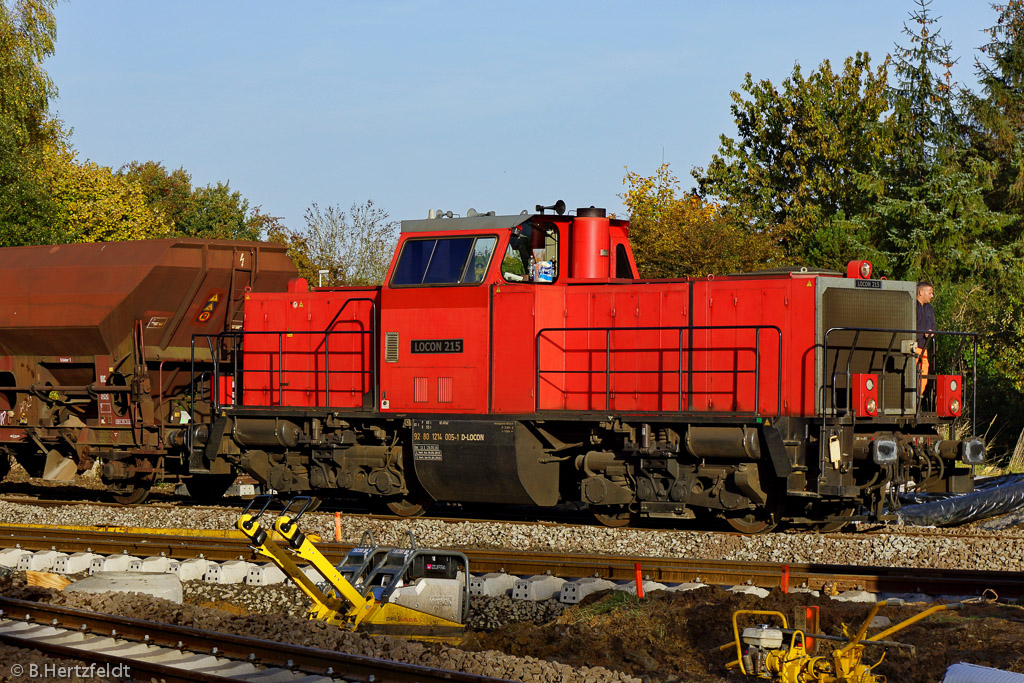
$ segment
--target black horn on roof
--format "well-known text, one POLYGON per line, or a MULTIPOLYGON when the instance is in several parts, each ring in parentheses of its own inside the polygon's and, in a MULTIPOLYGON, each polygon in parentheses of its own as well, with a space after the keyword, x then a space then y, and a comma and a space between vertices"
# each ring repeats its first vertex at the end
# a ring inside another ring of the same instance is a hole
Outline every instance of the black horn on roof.
POLYGON ((536 211, 542 215, 547 210, 553 210, 558 215, 563 215, 566 208, 565 202, 560 199, 550 206, 536 205, 536 211))

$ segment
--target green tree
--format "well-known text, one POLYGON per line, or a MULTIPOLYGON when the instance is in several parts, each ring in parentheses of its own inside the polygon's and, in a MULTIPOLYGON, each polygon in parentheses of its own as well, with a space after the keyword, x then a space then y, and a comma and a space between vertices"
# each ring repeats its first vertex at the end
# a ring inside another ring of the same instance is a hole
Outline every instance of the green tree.
POLYGON ((170 227, 161 213, 152 209, 147 203, 141 186, 133 180, 90 161, 79 161, 74 150, 62 145, 48 145, 44 156, 45 160, 40 175, 56 205, 53 220, 62 242, 91 242, 147 239, 168 236, 170 227))
POLYGON ((233 191, 227 183, 193 188, 190 174, 182 168, 170 172, 160 162, 148 161, 144 162, 134 161, 122 167, 119 173, 140 185, 149 207, 164 216, 170 227, 170 236, 216 239, 257 240, 277 223, 278 219, 262 213, 260 207, 250 208, 249 203, 238 191, 233 191))
POLYGON ((57 206, 40 177, 43 163, 43 148, 39 145, 21 146, 17 132, 9 122, 0 117, 0 247, 59 242, 61 236, 55 226, 57 206))
POLYGON ((56 142, 62 135, 59 123, 49 116, 49 100, 56 95, 56 87, 41 65, 44 59, 53 53, 56 34, 56 22, 52 10, 56 0, 19 0, 11 4, 0 0, 0 246, 52 241, 58 236, 53 223, 56 207, 39 177, 45 144, 56 142))
MULTIPOLYGON (((919 0, 903 28, 905 43, 878 69, 871 70, 866 54, 847 59, 842 74, 834 74, 827 62, 805 79, 798 66, 781 87, 746 76, 742 95, 733 93, 738 138, 725 137, 707 169, 694 169, 702 198, 721 200, 724 212, 778 242, 789 260, 836 268, 852 256, 871 258, 881 274, 900 279, 931 279, 937 286, 936 308, 940 329, 973 329, 981 333, 979 397, 994 396, 999 404, 978 407, 981 421, 1021 400, 1024 355, 1016 343, 1024 331, 1024 241, 1021 237, 1021 207, 1024 203, 1021 132, 1024 127, 1024 47, 1021 41, 1024 13, 1018 0, 996 8, 1000 13, 985 53, 992 62, 978 67, 985 96, 964 95, 951 80, 954 56, 929 8, 931 0, 919 0), (963 101, 974 114, 963 117, 963 101)), ((963 351, 947 340, 939 348, 941 364, 948 368, 963 351)))
MULTIPOLYGON (((873 70, 867 52, 846 59, 842 73, 835 73, 827 60, 806 78, 798 64, 779 89, 769 80, 755 81, 747 73, 741 92, 732 92, 732 111, 737 127, 737 139, 722 135, 720 148, 706 168, 693 169, 701 198, 721 201, 723 214, 776 241, 792 262, 812 261, 814 245, 840 237, 832 221, 863 213, 874 203, 875 189, 863 179, 876 176, 893 151, 893 138, 884 114, 890 107, 887 77, 888 59, 873 70), (825 230, 829 240, 815 236, 825 230)), ((856 244, 857 234, 847 238, 856 244)))
POLYGON ((319 270, 328 270, 324 284, 334 286, 378 285, 384 281, 398 238, 398 223, 390 220, 387 212, 374 204, 371 199, 362 204, 353 204, 347 213, 338 206, 329 206, 323 210, 314 202, 305 212, 306 229, 300 233, 278 226, 269 231, 270 239, 287 245, 301 276, 311 283, 319 283, 319 270))
POLYGON ((161 163, 152 161, 141 162, 134 161, 121 167, 119 173, 128 179, 138 183, 143 192, 148 205, 163 215, 172 227, 180 222, 188 207, 192 194, 191 175, 182 168, 169 172, 161 163))
POLYGON ((184 212, 174 226, 174 233, 179 236, 202 238, 237 239, 251 240, 260 238, 259 231, 249 224, 248 200, 244 199, 239 191, 232 191, 227 183, 218 182, 215 186, 208 186, 194 189, 184 212))
POLYGON ((57 89, 41 64, 45 58, 53 54, 56 35, 56 22, 53 12, 55 0, 18 0, 14 3, 0 2, 0 117, 12 124, 11 133, 22 147, 36 143, 55 140, 59 135, 59 127, 49 116, 49 102, 57 93, 57 89))
POLYGON ((279 223, 267 229, 266 240, 287 246, 288 255, 296 265, 299 277, 305 278, 307 282, 316 285, 318 281, 318 266, 312 261, 310 248, 304 233, 292 230, 279 223))
POLYGON ((962 137, 962 122, 956 111, 956 91, 949 72, 955 62, 950 44, 943 40, 929 9, 930 0, 917 0, 917 9, 911 13, 912 26, 902 29, 910 45, 896 47, 895 81, 891 94, 894 112, 890 119, 895 147, 888 164, 882 169, 874 211, 862 221, 869 226, 874 244, 888 256, 885 265, 890 275, 906 279, 929 278, 952 283, 974 275, 990 259, 985 246, 998 237, 1006 223, 1004 216, 991 212, 984 202, 976 165, 968 157, 962 137))
POLYGON ((762 233, 751 232, 745 225, 725 217, 717 204, 705 202, 693 192, 683 192, 668 164, 662 164, 654 175, 645 177, 627 170, 624 182, 628 187, 622 198, 630 211, 630 239, 640 276, 644 278, 676 278, 755 270, 764 267, 779 256, 776 245, 762 233))
POLYGON ((996 17, 994 25, 987 31, 988 40, 974 64, 981 92, 965 94, 967 121, 965 164, 970 164, 980 179, 984 201, 991 211, 1006 216, 1002 229, 982 236, 973 265, 980 271, 976 283, 970 290, 969 305, 962 306, 965 322, 987 333, 983 340, 983 375, 989 390, 982 395, 994 397, 990 411, 1012 419, 1011 447, 1017 431, 1024 423, 1024 351, 1018 342, 1024 335, 1024 4, 1017 0, 995 5, 996 17))
POLYGON ((971 118, 970 145, 980 158, 990 164, 982 169, 990 185, 986 189, 986 202, 994 210, 1012 212, 1019 216, 1024 212, 1024 89, 1024 4, 1020 0, 1014 0, 1006 4, 993 5, 998 14, 995 25, 986 31, 990 41, 978 49, 987 60, 975 59, 975 69, 981 89, 981 94, 966 93, 967 109, 971 118))
MULTIPOLYGON (((998 414, 1003 421, 1020 422, 1020 403, 1022 356, 1007 331, 1024 332, 1020 303, 1024 285, 1020 258, 1023 252, 1015 218, 985 200, 994 196, 991 171, 996 161, 981 155, 968 141, 972 134, 961 103, 975 98, 958 90, 950 75, 954 60, 951 45, 942 38, 937 19, 930 13, 930 0, 918 0, 903 31, 907 45, 896 47, 890 122, 895 145, 887 163, 877 177, 869 179, 877 197, 871 210, 851 218, 850 223, 868 235, 880 256, 877 261, 891 277, 908 280, 929 279, 937 287, 936 311, 940 329, 980 332, 978 397, 978 421, 985 424, 998 414)), ((948 338, 939 344, 940 367, 961 367, 971 351, 948 338)))

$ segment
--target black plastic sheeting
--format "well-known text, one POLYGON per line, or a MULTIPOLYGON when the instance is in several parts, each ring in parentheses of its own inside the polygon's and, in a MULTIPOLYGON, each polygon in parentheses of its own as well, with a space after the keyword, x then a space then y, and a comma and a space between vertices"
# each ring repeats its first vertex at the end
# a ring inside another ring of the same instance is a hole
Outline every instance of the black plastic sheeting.
POLYGON ((1024 674, 1016 673, 999 669, 991 668, 968 663, 959 662, 951 665, 947 669, 941 683, 1024 683, 1024 674))
POLYGON ((1024 473, 975 480, 975 491, 964 494, 900 494, 900 501, 904 506, 896 512, 901 523, 919 526, 954 526, 1024 510, 1024 473))

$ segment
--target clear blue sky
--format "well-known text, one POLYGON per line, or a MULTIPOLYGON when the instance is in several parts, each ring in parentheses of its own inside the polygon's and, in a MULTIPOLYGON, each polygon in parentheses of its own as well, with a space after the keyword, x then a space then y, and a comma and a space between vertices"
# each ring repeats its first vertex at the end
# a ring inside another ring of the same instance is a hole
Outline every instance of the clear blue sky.
MULTIPOLYGON (((202 1, 76 0, 59 4, 57 51, 45 64, 60 91, 56 112, 74 132, 72 140, 81 157, 116 168, 132 160, 154 160, 189 171, 197 186, 223 181, 290 227, 301 228, 303 211, 311 204, 348 206, 371 198, 395 219, 424 217, 431 207, 464 214, 468 207, 508 214, 563 198, 570 208, 594 205, 620 211, 624 168, 650 175, 664 159, 689 188, 691 167, 707 165, 722 133, 733 134, 729 92, 740 87, 745 72, 780 83, 798 61, 807 73, 827 58, 836 66, 860 49, 870 52, 875 63, 891 52, 914 5, 910 0, 694 1, 635 2, 347 1, 202 1)), ((987 1, 934 0, 930 8, 960 59, 955 75, 960 83, 973 84, 975 52, 996 15, 987 1)))

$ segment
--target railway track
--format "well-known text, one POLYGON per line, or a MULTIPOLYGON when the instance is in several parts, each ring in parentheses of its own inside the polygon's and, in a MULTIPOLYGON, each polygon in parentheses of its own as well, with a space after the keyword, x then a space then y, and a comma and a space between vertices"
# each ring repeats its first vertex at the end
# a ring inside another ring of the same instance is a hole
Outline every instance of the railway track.
MULTIPOLYGON (((886 567, 861 567, 827 564, 760 562, 674 558, 640 558, 633 556, 493 550, 489 549, 464 549, 475 573, 502 572, 519 575, 551 574, 569 579, 596 576, 614 581, 633 580, 637 562, 645 576, 654 581, 665 583, 700 582, 717 585, 747 584, 770 589, 784 585, 827 591, 860 590, 889 593, 923 593, 931 595, 980 595, 986 590, 992 590, 1002 597, 1015 598, 1024 597, 1024 574, 1016 572, 886 567)), ((199 531, 195 530, 59 527, 0 525, 0 546, 36 551, 54 549, 64 552, 90 552, 108 555, 125 553, 138 556, 163 556, 174 559, 203 558, 213 561, 256 558, 247 541, 238 531, 199 531)), ((322 541, 317 545, 332 562, 339 562, 352 545, 322 541)))
MULTIPOLYGON (((530 519, 529 514, 512 512, 503 515, 479 516, 459 516, 465 513, 459 507, 430 513, 416 518, 420 521, 433 520, 451 524, 470 523, 494 523, 558 527, 573 525, 588 527, 601 527, 590 515, 571 510, 560 516, 549 510, 544 512, 548 519, 530 519)), ((1024 543, 1024 526, 1018 531, 1006 529, 995 532, 980 532, 970 528, 955 527, 942 529, 889 525, 882 523, 873 523, 829 533, 830 537, 860 539, 869 536, 896 534, 907 537, 933 537, 937 535, 964 536, 979 540, 1018 538, 1024 543)), ((17 495, 0 495, 0 502, 44 508, 60 508, 72 506, 86 506, 122 510, 133 509, 117 503, 90 500, 36 497, 21 494, 17 495)), ((200 505, 185 499, 146 503, 141 509, 186 509, 194 511, 241 512, 250 500, 240 499, 226 499, 218 505, 200 505)), ((380 520, 391 521, 407 519, 398 515, 367 513, 351 507, 325 503, 313 514, 341 511, 350 519, 380 520)), ((667 532, 684 531, 697 531, 732 536, 745 536, 731 529, 711 530, 673 526, 652 523, 628 528, 667 532)), ((807 534, 806 530, 783 529, 777 533, 794 534, 807 534)))
MULTIPOLYGON (((489 683, 503 680, 441 669, 365 657, 204 630, 0 597, 0 642, 17 647, 41 651, 47 655, 86 663, 108 672, 116 671, 135 680, 152 677, 172 683, 262 680, 314 682, 329 681, 392 683, 489 683)), ((48 678, 44 663, 38 661, 36 673, 48 678)), ((41 677, 23 668, 21 676, 41 677)))

